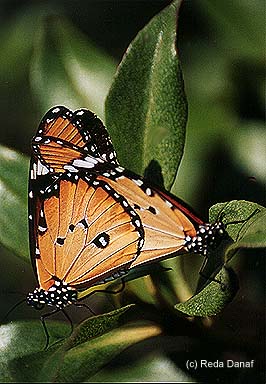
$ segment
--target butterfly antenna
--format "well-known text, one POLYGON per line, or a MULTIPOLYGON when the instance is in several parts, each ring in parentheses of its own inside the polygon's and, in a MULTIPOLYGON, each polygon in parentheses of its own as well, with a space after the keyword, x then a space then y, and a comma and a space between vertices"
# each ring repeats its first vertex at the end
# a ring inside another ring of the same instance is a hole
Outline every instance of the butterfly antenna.
MULTIPOLYGON (((218 283, 223 291, 227 290, 226 289, 226 285, 222 282, 214 277, 208 276, 201 271, 199 271, 200 276, 201 276, 207 281, 205 282, 209 281, 218 283)), ((206 264, 205 262, 204 264, 206 264)))
POLYGON ((10 314, 11 313, 20 305, 25 302, 26 302, 26 301, 25 297, 24 299, 15 304, 6 314, 2 320, 1 319, 1 323, 5 323, 5 322, 10 314))
POLYGON ((16 291, 2 290, 4 291, 0 291, 0 295, 19 295, 24 297, 28 296, 26 295, 28 294, 20 291, 16 291))
MULTIPOLYGON (((260 212, 260 211, 257 207, 249 216, 244 219, 236 220, 229 222, 224 225, 228 226, 227 225, 243 223, 247 221, 251 218, 256 214, 260 212)), ((222 219, 222 215, 224 218, 225 214, 225 211, 224 211, 226 207, 229 203, 227 203, 222 209, 218 215, 218 217, 222 219)))
POLYGON ((83 303, 74 303, 76 307, 80 308, 84 308, 88 309, 91 313, 91 314, 95 316, 98 314, 92 310, 87 304, 83 303))
MULTIPOLYGON (((109 290, 107 289, 103 291, 108 294, 112 294, 114 295, 120 293, 124 290, 125 286, 125 282, 123 278, 121 278, 121 283, 122 283, 121 287, 117 290, 113 291, 115 290, 109 290)), ((112 302, 111 301, 110 296, 107 296, 107 298, 110 304, 112 304, 115 309, 114 303, 112 302)))
MULTIPOLYGON (((101 289, 95 290, 88 295, 87 298, 91 295, 95 293, 103 293, 113 294, 117 294, 123 291, 125 287, 125 282, 123 278, 121 278, 121 281, 122 285, 118 290, 114 291, 115 290, 101 289)), ((74 304, 78 307, 83 307, 87 308, 95 317, 97 315, 89 306, 84 303, 76 303, 74 304)))
MULTIPOLYGON (((209 259, 209 256, 207 255, 205 255, 201 267, 199 271, 199 275, 205 280, 206 280, 206 283, 211 281, 218 283, 221 287, 222 290, 224 290, 226 289, 226 285, 218 279, 217 279, 211 275, 213 274, 207 275, 203 272, 205 267, 206 267, 207 263, 209 259)), ((224 264, 223 262, 218 271, 216 270, 216 274, 218 273, 224 264)))
POLYGON ((105 292, 103 293, 117 294, 123 291, 125 287, 125 282, 123 278, 121 278, 121 282, 122 284, 121 288, 117 289, 119 290, 113 291, 115 290, 101 289, 96 289, 94 290, 85 297, 87 298, 93 294, 97 293, 101 293, 105 292))
POLYGON ((226 207, 230 204, 229 203, 228 201, 220 210, 217 216, 217 219, 221 221, 223 221, 223 219, 225 215, 225 211, 226 207))
POLYGON ((121 287, 117 290, 113 291, 115 290, 109 290, 107 289, 103 291, 106 293, 113 294, 117 294, 122 292, 124 290, 125 286, 125 282, 123 278, 121 278, 121 283, 122 283, 121 287))

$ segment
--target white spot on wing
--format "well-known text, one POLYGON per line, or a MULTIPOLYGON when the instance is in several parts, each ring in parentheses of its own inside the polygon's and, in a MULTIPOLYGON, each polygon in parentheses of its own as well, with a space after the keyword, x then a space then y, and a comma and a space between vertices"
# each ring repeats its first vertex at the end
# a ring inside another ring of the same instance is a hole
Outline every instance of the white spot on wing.
POLYGON ((86 156, 84 160, 79 159, 75 159, 73 162, 73 166, 77 167, 78 168, 93 168, 100 162, 102 163, 103 161, 99 158, 95 158, 91 156, 86 156))
POLYGON ((101 246, 106 247, 108 243, 107 242, 105 238, 104 237, 100 237, 99 240, 99 242, 103 245, 101 246))
POLYGON ((49 169, 45 166, 38 160, 37 165, 37 175, 44 175, 49 173, 49 169))
POLYGON ((149 196, 151 196, 152 192, 150 188, 148 188, 150 187, 146 188, 145 193, 149 196))
POLYGON ((68 171, 71 172, 78 172, 78 170, 74 167, 71 165, 65 165, 63 168, 68 171))
POLYGON ((123 172, 125 169, 123 167, 119 166, 117 168, 116 166, 116 171, 121 172, 123 172))
POLYGON ((141 186, 143 183, 143 181, 139 179, 132 179, 132 180, 136 185, 141 186))
POLYGON ((170 201, 166 200, 165 201, 166 205, 171 208, 173 207, 173 205, 170 201))

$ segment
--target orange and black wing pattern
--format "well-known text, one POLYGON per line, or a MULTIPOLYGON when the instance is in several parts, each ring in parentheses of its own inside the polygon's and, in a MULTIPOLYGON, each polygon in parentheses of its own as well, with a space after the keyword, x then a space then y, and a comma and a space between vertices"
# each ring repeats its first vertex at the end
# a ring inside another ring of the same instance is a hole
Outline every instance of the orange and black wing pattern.
POLYGON ((115 164, 117 163, 116 156, 111 140, 101 120, 93 113, 85 109, 81 109, 73 112, 62 106, 57 106, 48 111, 42 120, 36 134, 33 138, 32 143, 33 155, 41 162, 43 166, 46 166, 50 173, 62 173, 66 171, 75 171, 76 167, 83 167, 89 170, 100 168, 104 162, 115 164))
POLYGON ((169 193, 156 187, 152 186, 143 178, 121 167, 110 166, 104 173, 98 176, 99 180, 108 181, 109 185, 126 198, 129 203, 139 215, 143 227, 145 240, 139 256, 132 264, 131 268, 172 257, 178 254, 189 252, 198 253, 203 255, 207 255, 209 249, 218 245, 224 235, 225 229, 223 223, 218 221, 212 224, 203 222, 187 205, 169 193))
POLYGON ((186 244, 188 236, 192 238, 196 236, 196 224, 193 219, 181 211, 178 205, 179 203, 171 198, 152 187, 143 179, 129 171, 119 169, 121 172, 111 176, 112 171, 105 172, 105 175, 110 174, 109 178, 103 175, 99 175, 98 179, 106 182, 119 193, 124 196, 140 217, 145 235, 145 240, 140 254, 137 259, 133 261, 131 268, 137 266, 171 257, 179 253, 183 253, 187 251, 186 244))
POLYGON ((31 161, 29 184, 29 221, 31 257, 40 287, 29 299, 30 305, 38 305, 41 297, 42 304, 55 305, 60 308, 73 301, 64 296, 65 289, 82 290, 120 276, 128 270, 149 263, 162 260, 186 252, 202 253, 206 255, 210 246, 215 245, 224 234, 224 227, 222 223, 206 224, 185 205, 167 192, 151 186, 142 178, 119 165, 109 136, 102 122, 90 111, 83 109, 73 112, 64 107, 54 107, 45 115, 32 142, 33 153, 31 161), (60 298, 55 301, 52 295, 60 284, 60 298), (49 301, 46 296, 49 290, 49 301))
POLYGON ((143 241, 144 234, 140 218, 123 196, 115 191, 108 183, 97 178, 84 175, 79 177, 75 174, 68 173, 55 180, 52 184, 48 185, 37 205, 35 245, 32 256, 35 264, 40 287, 47 291, 55 282, 55 278, 63 281, 70 286, 79 289, 84 289, 90 286, 122 275, 139 255, 143 241))

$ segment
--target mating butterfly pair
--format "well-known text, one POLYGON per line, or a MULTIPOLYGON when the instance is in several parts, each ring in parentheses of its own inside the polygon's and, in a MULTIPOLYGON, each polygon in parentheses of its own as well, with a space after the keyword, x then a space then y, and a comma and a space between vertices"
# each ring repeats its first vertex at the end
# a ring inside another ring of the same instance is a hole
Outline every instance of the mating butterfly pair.
POLYGON ((27 304, 39 309, 47 305, 62 309, 67 305, 77 302, 88 288, 122 276, 133 268, 168 258, 179 253, 190 252, 200 253, 206 256, 210 247, 214 247, 226 233, 223 223, 206 224, 170 194, 150 185, 142 178, 120 166, 110 138, 102 122, 90 111, 83 109, 73 112, 62 106, 50 109, 44 117, 32 142, 33 153, 30 167, 29 190, 29 219, 31 259, 40 286, 27 296, 27 304))

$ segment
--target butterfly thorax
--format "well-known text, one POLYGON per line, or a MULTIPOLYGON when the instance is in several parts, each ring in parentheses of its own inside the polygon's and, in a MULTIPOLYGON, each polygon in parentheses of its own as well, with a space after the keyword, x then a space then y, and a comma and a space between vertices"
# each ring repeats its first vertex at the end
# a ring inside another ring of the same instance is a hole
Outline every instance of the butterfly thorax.
POLYGON ((210 248, 215 248, 221 241, 226 233, 225 226, 222 222, 218 221, 212 224, 208 223, 199 226, 195 237, 186 236, 185 240, 186 242, 186 246, 189 252, 198 253, 206 256, 210 248))
POLYGON ((32 306, 36 309, 42 309, 46 305, 50 306, 54 306, 59 309, 62 309, 68 305, 72 304, 77 301, 77 294, 78 294, 77 290, 71 287, 66 283, 58 279, 47 291, 41 288, 36 288, 33 292, 28 294, 26 300, 28 305, 32 306))

